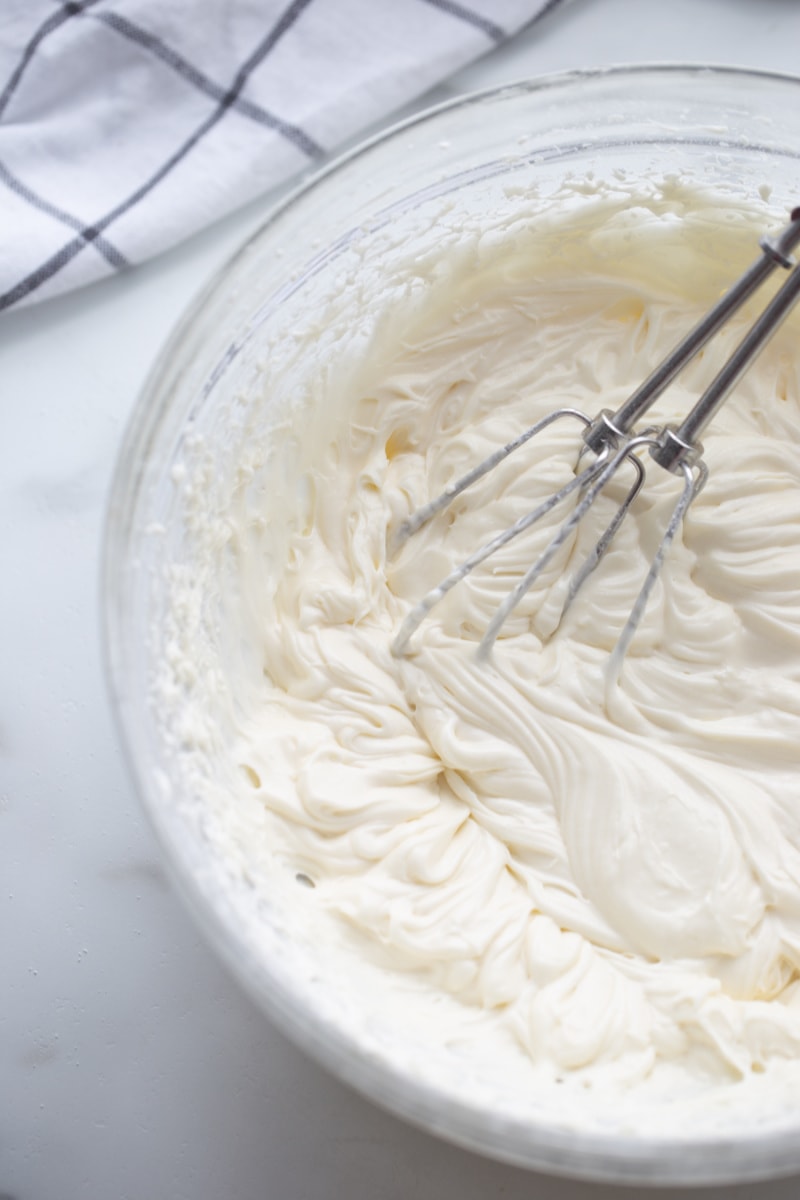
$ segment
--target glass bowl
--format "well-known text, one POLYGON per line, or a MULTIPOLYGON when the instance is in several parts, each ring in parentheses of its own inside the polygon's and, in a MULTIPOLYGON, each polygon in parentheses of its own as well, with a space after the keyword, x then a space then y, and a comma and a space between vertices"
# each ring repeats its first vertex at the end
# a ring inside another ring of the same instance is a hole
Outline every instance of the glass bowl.
MULTIPOLYGON (((424 1070, 430 1048, 410 1034, 404 1041, 361 1013, 358 1003, 309 945, 298 939, 281 894, 264 898, 211 845, 200 784, 181 768, 151 692, 154 672, 168 649, 165 632, 165 574, 185 553, 185 522, 178 487, 185 450, 198 435, 225 455, 232 428, 263 371, 264 346, 276 357, 299 324, 326 305, 355 261, 371 264, 371 285, 380 296, 380 265, 402 230, 412 230, 422 252, 435 253, 445 213, 448 229, 532 188, 545 199, 572 177, 689 175, 708 187, 751 200, 770 191, 775 213, 789 211, 800 199, 800 79, 739 70, 678 65, 572 72, 470 95, 403 122, 338 159, 282 202, 197 299, 165 346, 132 416, 119 460, 108 512, 104 569, 107 664, 113 702, 135 780, 174 877, 207 936, 266 1013, 293 1039, 343 1079, 377 1102, 434 1133, 512 1164, 588 1179, 651 1183, 717 1183, 765 1178, 800 1170, 800 1108, 782 1124, 754 1122, 730 1135, 659 1137, 615 1126, 570 1127, 533 1100, 527 1112, 505 1100, 502 1085, 463 1087, 454 1064, 450 1083, 424 1070)), ((381 303, 391 304, 392 286, 387 276, 381 303)))

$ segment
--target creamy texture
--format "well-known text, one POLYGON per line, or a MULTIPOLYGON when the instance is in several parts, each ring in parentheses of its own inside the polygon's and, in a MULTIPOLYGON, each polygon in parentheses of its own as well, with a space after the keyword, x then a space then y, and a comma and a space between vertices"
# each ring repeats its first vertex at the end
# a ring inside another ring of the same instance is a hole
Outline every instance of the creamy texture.
MULTIPOLYGON (((567 217, 544 214, 501 220, 482 238, 449 248, 435 266, 406 261, 412 285, 395 310, 366 326, 343 360, 311 367, 313 400, 277 424, 267 445, 245 436, 215 512, 208 509, 209 463, 194 446, 176 476, 199 551, 189 571, 176 566, 171 576, 172 634, 163 689, 184 750, 225 765, 208 788, 211 837, 267 893, 281 870, 296 891, 298 937, 320 938, 320 958, 354 974, 366 1008, 394 1021, 398 1039, 458 1042, 482 1079, 497 1069, 517 1095, 556 1082, 648 1098, 652 1111, 674 1108, 664 1128, 695 1121, 690 1098, 715 1095, 721 1113, 749 1112, 765 1077, 781 1080, 782 1106, 800 1086, 800 716, 800 365, 797 316, 780 334, 704 437, 711 479, 687 518, 617 682, 604 671, 680 484, 655 466, 612 550, 552 638, 566 579, 612 509, 603 503, 505 625, 489 665, 476 664, 474 650, 497 606, 552 534, 558 514, 526 534, 454 590, 415 634, 407 659, 393 659, 390 644, 409 608, 458 562, 571 476, 580 439, 578 423, 562 421, 514 455, 390 558, 386 543, 408 513, 553 407, 615 408, 753 256, 762 215, 669 184, 636 197, 595 189, 567 217)), ((734 345, 752 308, 687 370, 656 410, 659 420, 683 415, 734 345)), ((633 1108, 627 1122, 660 1125, 633 1108)))

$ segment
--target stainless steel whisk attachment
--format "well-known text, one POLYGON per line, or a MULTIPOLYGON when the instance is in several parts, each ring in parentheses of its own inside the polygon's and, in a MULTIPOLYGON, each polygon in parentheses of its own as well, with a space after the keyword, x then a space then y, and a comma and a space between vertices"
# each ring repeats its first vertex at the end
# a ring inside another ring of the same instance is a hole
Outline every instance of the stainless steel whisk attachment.
POLYGON ((602 560, 646 478, 639 452, 647 448, 656 465, 683 478, 683 485, 641 589, 615 647, 610 665, 613 676, 618 670, 643 615, 666 556, 689 507, 706 482, 708 474, 699 437, 744 374, 800 298, 800 268, 792 254, 800 242, 800 206, 792 211, 789 223, 775 236, 760 240, 761 255, 699 323, 615 412, 605 408, 593 418, 574 408, 555 409, 445 489, 440 496, 413 512, 397 531, 391 549, 395 554, 409 538, 516 450, 558 420, 575 419, 584 426, 576 474, 565 485, 458 565, 408 613, 391 648, 394 656, 403 656, 415 631, 439 601, 478 566, 572 495, 579 495, 575 507, 543 551, 499 607, 486 630, 477 653, 487 658, 502 626, 625 463, 631 464, 635 475, 627 493, 596 544, 570 580, 559 623, 587 578, 602 560), (635 430, 635 426, 690 361, 779 267, 791 273, 681 424, 635 430), (579 469, 588 453, 592 456, 589 464, 579 469))

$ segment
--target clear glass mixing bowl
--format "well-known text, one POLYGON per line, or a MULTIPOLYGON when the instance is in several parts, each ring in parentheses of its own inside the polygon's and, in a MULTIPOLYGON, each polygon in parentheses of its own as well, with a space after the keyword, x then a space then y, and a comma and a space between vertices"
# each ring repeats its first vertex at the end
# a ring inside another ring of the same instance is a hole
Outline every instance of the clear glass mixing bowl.
POLYGON ((289 1035, 345 1080, 379 1103, 439 1135, 512 1163, 590 1179, 671 1183, 742 1181, 800 1171, 800 1112, 782 1129, 757 1125, 729 1137, 662 1139, 613 1130, 571 1130, 548 1120, 546 1109, 523 1115, 458 1086, 442 1086, 414 1069, 414 1054, 383 1053, 378 1032, 370 1044, 352 997, 337 996, 335 982, 321 980, 312 953, 294 943, 279 910, 256 900, 246 880, 233 878, 206 838, 202 804, 176 766, 150 695, 153 668, 164 649, 159 633, 164 611, 163 570, 183 549, 174 468, 189 438, 199 431, 225 442, 220 414, 234 395, 247 396, 258 376, 260 347, 286 335, 336 288, 338 272, 368 245, 373 252, 402 218, 435 248, 441 212, 478 214, 515 188, 554 192, 568 174, 607 176, 620 169, 646 178, 688 173, 709 186, 751 198, 768 185, 775 209, 788 211, 800 201, 800 79, 708 67, 666 66, 578 72, 536 80, 459 99, 401 124, 340 158, 283 202, 198 298, 166 345, 135 410, 120 457, 109 508, 105 551, 106 645, 111 690, 132 771, 173 873, 203 929, 261 1006, 289 1035))

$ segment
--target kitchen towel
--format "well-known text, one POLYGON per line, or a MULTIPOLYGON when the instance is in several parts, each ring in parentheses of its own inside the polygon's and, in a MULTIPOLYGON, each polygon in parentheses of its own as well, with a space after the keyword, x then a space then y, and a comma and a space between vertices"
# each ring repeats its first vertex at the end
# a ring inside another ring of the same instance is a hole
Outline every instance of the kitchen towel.
POLYGON ((346 139, 420 94, 554 7, 557 0, 267 0, 5 0, 0 25, 0 309, 54 295, 138 263, 278 184, 324 162, 346 139))

